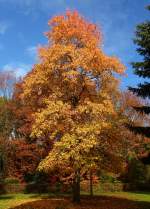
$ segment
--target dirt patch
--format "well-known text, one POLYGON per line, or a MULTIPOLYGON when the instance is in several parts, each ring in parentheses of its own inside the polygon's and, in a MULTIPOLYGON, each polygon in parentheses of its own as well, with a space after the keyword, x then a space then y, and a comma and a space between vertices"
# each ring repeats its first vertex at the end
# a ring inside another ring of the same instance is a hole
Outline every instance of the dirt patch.
POLYGON ((79 205, 75 204, 72 203, 70 199, 66 198, 62 198, 46 199, 36 201, 20 205, 12 209, 150 209, 150 203, 141 202, 137 202, 125 199, 120 198, 108 197, 95 197, 91 198, 87 197, 83 197, 81 200, 81 202, 79 205))

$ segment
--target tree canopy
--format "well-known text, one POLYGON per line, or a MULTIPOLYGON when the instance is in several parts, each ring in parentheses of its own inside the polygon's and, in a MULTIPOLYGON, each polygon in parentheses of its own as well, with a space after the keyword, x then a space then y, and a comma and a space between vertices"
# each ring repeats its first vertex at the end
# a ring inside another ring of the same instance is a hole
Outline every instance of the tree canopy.
MULTIPOLYGON (((86 169, 95 166, 96 161, 100 161, 108 150, 112 151, 112 147, 113 139, 107 139, 102 136, 103 131, 112 128, 111 120, 115 114, 115 109, 113 101, 113 96, 118 92, 118 80, 115 78, 114 73, 123 74, 125 68, 116 57, 107 56, 102 49, 102 36, 100 31, 96 25, 87 21, 76 12, 67 11, 65 15, 53 17, 49 22, 50 30, 46 34, 49 42, 48 45, 39 49, 39 54, 40 62, 34 66, 32 70, 25 78, 23 84, 23 92, 22 97, 24 101, 33 106, 33 114, 34 120, 32 128, 32 137, 47 138, 53 141, 54 145, 52 150, 46 158, 39 164, 39 169, 47 171, 58 169, 63 170, 62 174, 74 183, 79 183, 79 178, 86 169)), ((115 151, 117 152, 116 146, 114 146, 115 151)))

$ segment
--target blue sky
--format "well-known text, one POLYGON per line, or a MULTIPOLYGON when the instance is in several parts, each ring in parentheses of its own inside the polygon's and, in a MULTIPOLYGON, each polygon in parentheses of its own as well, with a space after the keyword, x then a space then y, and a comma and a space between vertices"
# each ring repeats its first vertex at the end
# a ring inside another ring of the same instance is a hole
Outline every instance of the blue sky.
POLYGON ((134 86, 141 80, 133 74, 130 62, 140 59, 135 51, 136 47, 133 43, 132 38, 133 40, 136 25, 146 20, 150 19, 150 14, 144 7, 150 3, 150 0, 0 0, 0 70, 16 70, 18 75, 23 75, 30 70, 32 65, 37 62, 36 53, 36 47, 39 45, 45 45, 47 42, 44 32, 48 31, 48 27, 47 23, 50 18, 56 15, 64 13, 68 9, 75 9, 88 20, 97 24, 101 27, 104 39, 103 44, 104 51, 109 55, 117 55, 125 65, 127 69, 127 77, 122 78, 121 88, 125 89, 128 86, 134 86))

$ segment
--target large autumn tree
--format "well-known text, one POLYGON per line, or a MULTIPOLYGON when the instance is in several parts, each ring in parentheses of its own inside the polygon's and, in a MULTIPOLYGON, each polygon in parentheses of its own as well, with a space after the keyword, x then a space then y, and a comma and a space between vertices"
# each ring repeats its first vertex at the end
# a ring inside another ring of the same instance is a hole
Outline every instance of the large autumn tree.
POLYGON ((46 158, 39 164, 39 169, 48 172, 56 169, 61 171, 62 176, 71 182, 73 187, 73 195, 74 201, 80 201, 80 178, 87 169, 95 167, 97 162, 102 162, 103 158, 108 151, 108 149, 117 151, 114 139, 102 137, 103 132, 111 129, 111 120, 115 114, 114 102, 113 100, 118 91, 117 88, 118 81, 114 76, 115 73, 122 74, 124 71, 124 67, 116 57, 110 57, 104 54, 102 50, 102 36, 97 26, 87 21, 76 12, 67 11, 65 15, 60 16, 56 16, 49 21, 50 31, 46 33, 49 41, 48 45, 39 49, 39 54, 40 62, 34 66, 32 70, 25 78, 23 84, 23 90, 22 99, 33 107, 33 112, 34 122, 32 128, 32 137, 51 140, 54 144, 52 150, 46 158))

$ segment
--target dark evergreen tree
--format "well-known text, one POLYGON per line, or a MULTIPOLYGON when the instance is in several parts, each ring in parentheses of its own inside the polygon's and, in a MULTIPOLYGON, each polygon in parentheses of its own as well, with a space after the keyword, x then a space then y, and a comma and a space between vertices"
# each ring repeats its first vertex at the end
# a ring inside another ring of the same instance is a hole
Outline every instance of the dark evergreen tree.
MULTIPOLYGON (((146 21, 146 22, 139 24, 136 28, 136 36, 134 40, 134 43, 138 46, 137 51, 139 55, 143 58, 142 61, 132 63, 132 67, 134 68, 134 73, 140 77, 145 78, 150 78, 150 21, 146 21)), ((146 98, 150 99, 150 82, 143 82, 145 83, 140 83, 136 88, 130 87, 129 88, 130 92, 131 91, 138 96, 139 96, 145 99, 146 98)), ((141 127, 137 126, 129 125, 129 128, 135 132, 138 133, 142 134, 147 137, 150 137, 150 127, 145 125, 146 126, 141 127)), ((139 107, 133 107, 138 111, 147 114, 149 114, 150 112, 150 105, 147 105, 139 107)), ((150 12, 150 6, 149 6, 147 8, 150 12)))

